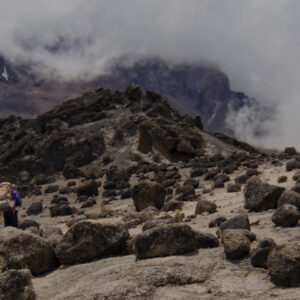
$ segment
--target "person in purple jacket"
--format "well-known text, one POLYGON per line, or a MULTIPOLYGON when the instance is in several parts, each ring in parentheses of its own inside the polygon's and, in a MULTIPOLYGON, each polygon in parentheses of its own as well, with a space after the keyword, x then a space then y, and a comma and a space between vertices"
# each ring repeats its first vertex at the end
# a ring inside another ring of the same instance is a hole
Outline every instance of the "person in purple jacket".
POLYGON ((20 196, 17 190, 17 186, 13 184, 11 190, 11 200, 13 204, 12 207, 4 211, 4 225, 5 227, 10 226, 18 228, 18 212, 17 207, 20 206, 21 206, 22 201, 20 196))

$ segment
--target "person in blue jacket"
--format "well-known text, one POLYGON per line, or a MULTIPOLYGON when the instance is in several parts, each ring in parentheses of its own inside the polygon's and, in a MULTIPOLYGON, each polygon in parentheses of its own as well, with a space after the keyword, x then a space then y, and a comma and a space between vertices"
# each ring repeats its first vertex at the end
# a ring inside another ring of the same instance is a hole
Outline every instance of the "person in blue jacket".
POLYGON ((18 228, 18 212, 17 207, 20 206, 21 206, 22 201, 18 191, 17 190, 17 186, 13 184, 11 190, 11 200, 13 204, 12 207, 4 211, 4 225, 5 227, 10 226, 18 228))

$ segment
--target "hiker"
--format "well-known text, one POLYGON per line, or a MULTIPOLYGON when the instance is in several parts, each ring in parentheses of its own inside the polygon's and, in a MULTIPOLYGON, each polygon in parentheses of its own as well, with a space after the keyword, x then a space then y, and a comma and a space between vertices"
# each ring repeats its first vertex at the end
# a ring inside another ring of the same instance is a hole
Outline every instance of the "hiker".
POLYGON ((10 226, 18 228, 18 212, 17 207, 20 206, 21 206, 21 198, 17 190, 17 187, 14 183, 13 185, 12 183, 10 192, 11 200, 10 198, 11 202, 10 208, 7 209, 3 211, 4 217, 4 225, 5 227, 10 226))

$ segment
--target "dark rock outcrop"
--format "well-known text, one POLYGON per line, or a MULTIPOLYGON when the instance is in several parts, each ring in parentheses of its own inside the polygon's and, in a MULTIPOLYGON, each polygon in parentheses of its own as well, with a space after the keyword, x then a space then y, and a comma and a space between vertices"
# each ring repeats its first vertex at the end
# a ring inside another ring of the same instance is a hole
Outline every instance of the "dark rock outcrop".
POLYGON ((219 226, 219 227, 221 230, 230 229, 245 229, 250 230, 250 224, 248 216, 245 214, 240 214, 231 218, 226 221, 222 222, 219 226))
POLYGON ((267 260, 267 266, 270 272, 271 280, 277 285, 281 286, 296 287, 300 286, 300 241, 293 241, 285 245, 279 246, 271 250, 267 260))
POLYGON ((36 215, 42 212, 43 211, 43 207, 42 202, 36 201, 37 202, 33 202, 26 211, 27 214, 30 215, 36 215))
POLYGON ((138 235, 135 239, 136 259, 142 259, 154 257, 166 256, 182 254, 190 252, 197 248, 197 240, 195 232, 187 225, 177 224, 170 224, 172 225, 161 226, 148 230, 138 235))
POLYGON ((83 221, 73 225, 58 244, 56 248, 56 252, 61 264, 70 265, 87 262, 97 258, 113 255, 122 254, 125 248, 125 244, 129 237, 129 234, 123 225, 118 224, 114 225, 110 224, 105 224, 83 221))
POLYGON ((252 211, 262 211, 270 209, 273 209, 277 207, 277 202, 284 190, 284 188, 278 186, 270 185, 261 181, 259 177, 253 175, 247 182, 244 189, 245 207, 252 211))
POLYGON ((277 246, 273 239, 268 238, 264 238, 266 239, 261 240, 256 248, 251 251, 251 262, 252 266, 256 267, 267 268, 267 259, 269 254, 271 250, 277 246))
POLYGON ((0 275, 0 299, 15 300, 35 300, 36 298, 35 292, 32 285, 31 280, 31 276, 30 271, 26 270, 8 270, 1 274, 0 275))
POLYGON ((58 266, 58 261, 53 249, 49 243, 40 237, 36 235, 30 234, 18 229, 11 227, 7 227, 0 231, 0 255, 4 260, 6 267, 10 269, 20 269, 25 266, 30 269, 33 275, 40 275, 58 266))
POLYGON ((239 259, 243 258, 249 254, 250 250, 250 242, 248 238, 243 234, 242 234, 237 230, 225 230, 223 234, 223 239, 224 251, 227 259, 239 259))
POLYGON ((207 200, 198 200, 195 211, 195 214, 201 214, 205 212, 211 214, 215 212, 216 212, 217 207, 215 203, 207 200))
POLYGON ((137 211, 140 211, 150 206, 153 206, 157 208, 157 209, 161 209, 163 207, 165 199, 165 191, 164 187, 160 184, 155 184, 148 182, 143 182, 136 185, 132 188, 132 195, 134 203, 135 206, 137 211))
POLYGON ((283 205, 277 208, 272 217, 272 221, 278 226, 287 227, 293 227, 297 225, 298 221, 300 218, 300 213, 297 207, 293 205, 289 204, 283 204, 283 205))

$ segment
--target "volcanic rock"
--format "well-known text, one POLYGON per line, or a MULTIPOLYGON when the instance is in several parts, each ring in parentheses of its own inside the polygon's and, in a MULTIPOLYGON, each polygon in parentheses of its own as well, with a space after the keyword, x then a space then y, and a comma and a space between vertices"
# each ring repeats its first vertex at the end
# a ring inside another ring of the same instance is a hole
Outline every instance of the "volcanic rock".
POLYGON ((135 206, 137 211, 141 211, 149 206, 153 206, 157 208, 157 209, 161 209, 163 207, 165 199, 165 191, 164 187, 160 184, 155 184, 148 182, 143 182, 136 185, 132 188, 132 195, 134 203, 135 206))
POLYGON ((40 275, 58 266, 58 261, 53 249, 47 241, 36 235, 30 234, 18 229, 11 227, 6 227, 0 231, 0 256, 3 257, 8 269, 20 269, 25 266, 30 269, 33 275, 40 275))
POLYGON ((262 211, 275 208, 277 207, 277 202, 279 198, 284 190, 284 188, 278 186, 270 185, 261 181, 259 177, 253 175, 247 182, 244 189, 245 207, 252 211, 262 211))
POLYGON ((251 251, 251 262, 252 266, 256 267, 267 268, 267 259, 269 254, 271 250, 277 246, 273 239, 269 238, 264 238, 266 239, 261 240, 256 248, 251 251))
POLYGON ((125 248, 125 244, 129 237, 129 234, 122 224, 105 224, 83 221, 72 226, 59 243, 56 248, 56 252, 60 262, 65 265, 70 265, 87 262, 97 258, 120 254, 122 254, 125 248))
POLYGON ((43 210, 43 206, 41 202, 37 201, 38 202, 33 202, 29 207, 26 212, 29 215, 36 215, 42 212, 43 210))
POLYGON ((267 262, 267 266, 270 272, 271 279, 276 285, 292 287, 300 287, 300 241, 293 241, 285 245, 279 246, 271 250, 268 257, 267 262))
POLYGON ((36 296, 31 282, 31 276, 30 271, 26 270, 8 270, 1 274, 0 275, 0 299, 15 300, 35 300, 36 296))
POLYGON ((192 251, 197 248, 197 240, 195 232, 187 225, 177 224, 172 224, 170 225, 160 226, 146 231, 138 235, 135 239, 136 259, 142 259, 154 257, 175 255, 187 253, 192 251))
POLYGON ((198 200, 197 205, 195 210, 195 214, 202 214, 204 212, 209 212, 207 213, 211 214, 215 212, 216 212, 217 207, 215 203, 210 201, 204 200, 198 200))
POLYGON ((250 224, 248 216, 245 214, 240 214, 231 218, 226 221, 222 222, 219 226, 219 227, 221 230, 230 229, 245 229, 250 230, 250 224))
POLYGON ((289 204, 284 204, 277 208, 277 209, 273 215, 272 217, 272 221, 278 226, 287 227, 292 227, 296 226, 300 217, 300 213, 297 207, 293 205, 289 204))
POLYGON ((239 231, 233 230, 225 230, 223 234, 223 239, 224 251, 227 259, 239 259, 243 258, 249 254, 250 250, 250 242, 248 238, 243 234, 242 235, 239 231))

